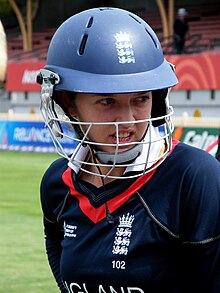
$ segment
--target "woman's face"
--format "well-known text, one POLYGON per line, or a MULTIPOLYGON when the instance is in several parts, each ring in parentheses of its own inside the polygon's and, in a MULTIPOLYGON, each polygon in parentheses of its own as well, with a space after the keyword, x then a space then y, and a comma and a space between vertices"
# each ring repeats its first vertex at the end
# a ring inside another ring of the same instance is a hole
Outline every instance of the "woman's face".
MULTIPOLYGON (((152 92, 147 92, 145 93, 112 94, 89 94, 77 93, 74 102, 69 109, 71 115, 77 117, 78 120, 82 122, 132 122, 130 123, 119 124, 119 134, 118 132, 120 146, 119 150, 124 151, 131 147, 122 144, 140 141, 146 130, 148 123, 149 122, 131 123, 135 121, 150 118, 152 103, 152 92)), ((113 125, 93 125, 88 134, 89 139, 95 142, 101 143, 116 144, 116 127, 113 125)), ((114 147, 100 145, 99 149, 110 152, 114 151, 114 147)), ((82 126, 82 129, 85 133, 87 126, 82 126)))

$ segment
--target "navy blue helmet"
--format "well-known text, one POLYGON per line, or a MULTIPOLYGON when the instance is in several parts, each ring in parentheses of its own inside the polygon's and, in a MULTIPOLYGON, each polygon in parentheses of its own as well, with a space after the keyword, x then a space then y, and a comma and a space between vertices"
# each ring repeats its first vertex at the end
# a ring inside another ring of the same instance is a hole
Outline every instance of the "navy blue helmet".
POLYGON ((84 11, 73 16, 66 20, 56 31, 51 41, 48 52, 47 61, 45 68, 55 72, 60 76, 60 81, 56 88, 58 90, 64 90, 76 92, 93 93, 122 93, 146 91, 168 88, 173 86, 177 83, 177 79, 170 64, 164 58, 160 43, 156 35, 150 26, 146 22, 136 15, 130 12, 116 8, 95 8, 84 11))

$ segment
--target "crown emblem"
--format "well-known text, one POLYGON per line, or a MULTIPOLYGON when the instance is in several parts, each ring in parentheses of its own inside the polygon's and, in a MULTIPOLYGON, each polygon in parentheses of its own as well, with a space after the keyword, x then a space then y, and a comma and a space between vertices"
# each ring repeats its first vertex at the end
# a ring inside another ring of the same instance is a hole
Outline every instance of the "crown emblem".
POLYGON ((127 213, 126 217, 124 214, 122 217, 119 217, 119 226, 117 227, 126 227, 130 228, 132 227, 132 223, 133 223, 135 217, 132 215, 129 214, 131 213, 127 213))
POLYGON ((123 32, 119 31, 121 32, 115 34, 115 38, 117 43, 122 42, 130 42, 130 35, 127 33, 123 32))

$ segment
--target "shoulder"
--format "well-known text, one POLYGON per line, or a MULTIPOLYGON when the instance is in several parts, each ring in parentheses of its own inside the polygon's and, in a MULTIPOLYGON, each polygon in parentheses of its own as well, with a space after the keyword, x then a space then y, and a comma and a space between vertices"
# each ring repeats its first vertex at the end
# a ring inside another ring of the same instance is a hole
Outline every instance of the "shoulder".
POLYGON ((179 142, 174 148, 172 152, 158 168, 148 185, 145 186, 143 190, 146 201, 149 206, 152 213, 157 220, 170 231, 177 235, 182 235, 184 241, 198 242, 206 239, 218 237, 220 234, 220 226, 217 224, 220 220, 220 164, 216 159, 206 152, 200 149, 179 142))
POLYGON ((205 185, 207 192, 211 185, 216 187, 215 195, 219 188, 220 182, 220 165, 216 158, 215 158, 205 151, 201 149, 194 147, 188 145, 180 142, 180 143, 176 145, 172 153, 168 157, 165 161, 164 168, 168 169, 171 176, 177 177, 184 182, 185 186, 189 185, 194 187, 194 189, 198 189, 205 185))
POLYGON ((178 143, 171 154, 167 159, 166 168, 174 171, 169 171, 177 178, 181 181, 182 188, 187 196, 193 196, 194 199, 200 200, 202 196, 206 197, 207 201, 215 198, 218 202, 220 199, 220 163, 211 155, 205 151, 201 149, 187 145, 183 143, 178 143))
POLYGON ((46 217, 51 219, 54 212, 62 204, 65 199, 65 197, 68 193, 69 189, 64 183, 62 179, 62 176, 65 171, 68 167, 68 160, 63 158, 60 158, 52 163, 48 168, 44 174, 41 181, 40 188, 40 192, 41 202, 44 213, 46 217))
POLYGON ((189 167, 193 169, 198 169, 202 170, 205 168, 206 171, 211 170, 216 171, 214 170, 219 171, 220 169, 220 165, 216 159, 204 150, 179 142, 175 147, 173 151, 167 159, 171 161, 171 162, 175 160, 176 164, 179 168, 184 167, 189 167))
POLYGON ((42 178, 41 183, 41 191, 46 192, 50 192, 55 189, 59 189, 63 184, 62 177, 63 174, 68 167, 68 160, 64 159, 65 158, 62 158, 58 159, 51 164, 45 172, 42 178))
POLYGON ((182 213, 182 219, 184 223, 183 227, 184 233, 189 241, 196 242, 211 238, 219 237, 220 233, 220 226, 217 224, 220 220, 220 164, 215 158, 203 150, 182 143, 178 143, 168 161, 173 162, 174 168, 173 178, 177 178, 178 183, 176 186, 176 190, 180 200, 182 213), (175 173, 180 175, 174 175, 175 173))
POLYGON ((46 182, 45 181, 50 183, 54 183, 62 177, 63 172, 67 169, 68 165, 68 160, 63 158, 60 158, 51 163, 51 164, 45 172, 42 178, 42 182, 46 182))

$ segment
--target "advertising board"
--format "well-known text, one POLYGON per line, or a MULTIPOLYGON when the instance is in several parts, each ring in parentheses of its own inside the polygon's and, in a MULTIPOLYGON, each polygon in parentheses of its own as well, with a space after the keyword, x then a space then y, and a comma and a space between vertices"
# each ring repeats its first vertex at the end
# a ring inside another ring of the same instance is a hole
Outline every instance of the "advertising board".
MULTIPOLYGON (((14 121, 0 120, 0 149, 20 150, 27 151, 49 151, 53 152, 55 149, 48 130, 44 127, 44 122, 24 121, 14 121)), ((71 150, 76 147, 76 143, 71 140, 63 139, 63 147, 71 150)))
MULTIPOLYGON (((18 121, 0 120, 0 149, 17 150, 26 151, 55 152, 53 142, 48 131, 43 122, 35 121, 18 121)), ((192 146, 200 148, 206 150, 209 145, 210 145, 218 138, 219 128, 193 127, 176 127, 173 134, 173 138, 181 141, 192 146)), ((66 138, 62 138, 62 146, 70 151, 76 147, 76 142, 66 138)), ((158 131, 163 135, 163 129, 161 126, 158 131)), ((74 133, 69 131, 69 136, 72 136, 74 133)))

